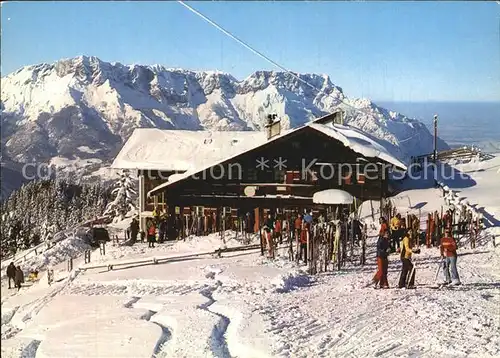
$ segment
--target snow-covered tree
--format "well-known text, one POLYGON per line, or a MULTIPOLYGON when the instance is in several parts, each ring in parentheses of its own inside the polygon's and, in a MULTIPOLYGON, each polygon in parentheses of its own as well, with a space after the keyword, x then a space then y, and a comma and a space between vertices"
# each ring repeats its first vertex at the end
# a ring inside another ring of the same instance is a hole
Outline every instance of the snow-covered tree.
POLYGON ((131 176, 129 171, 123 170, 121 174, 120 178, 116 184, 111 194, 115 196, 114 200, 110 203, 108 205, 105 211, 105 214, 112 216, 114 222, 120 221, 124 219, 126 215, 129 211, 137 209, 135 204, 136 200, 137 191, 135 189, 135 184, 131 176))
POLYGON ((100 183, 92 184, 76 184, 64 179, 52 180, 33 181, 24 185, 19 189, 11 193, 8 199, 1 203, 0 224, 0 235, 1 253, 3 257, 13 254, 18 250, 31 247, 42 241, 50 239, 59 231, 73 226, 102 214, 108 201, 109 192, 100 183))

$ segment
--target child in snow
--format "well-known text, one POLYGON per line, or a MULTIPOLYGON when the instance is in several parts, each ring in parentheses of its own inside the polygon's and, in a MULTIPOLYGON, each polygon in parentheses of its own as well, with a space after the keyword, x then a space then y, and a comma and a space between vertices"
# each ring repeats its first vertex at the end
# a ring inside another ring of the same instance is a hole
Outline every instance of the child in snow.
POLYGON ((376 288, 379 283, 381 288, 389 288, 387 276, 388 270, 388 255, 391 251, 389 239, 389 232, 385 231, 379 238, 377 244, 377 265, 378 269, 373 279, 373 284, 374 282, 376 288))
POLYGON ((441 253, 441 257, 444 261, 445 283, 446 284, 460 285, 461 284, 457 269, 457 247, 456 243, 451 234, 450 229, 445 229, 445 236, 441 240, 441 244, 440 249, 441 253), (451 272, 451 278, 449 277, 451 272))
POLYGON ((154 243, 156 240, 156 228, 154 223, 151 223, 148 229, 148 247, 153 248, 154 248, 154 243))

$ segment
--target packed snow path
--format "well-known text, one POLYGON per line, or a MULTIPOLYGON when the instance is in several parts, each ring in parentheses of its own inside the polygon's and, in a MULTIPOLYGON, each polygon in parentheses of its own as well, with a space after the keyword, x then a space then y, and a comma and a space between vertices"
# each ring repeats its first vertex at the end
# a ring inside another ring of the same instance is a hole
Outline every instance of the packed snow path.
MULTIPOLYGON (((30 301, 29 296, 32 288, 11 297, 2 307, 2 357, 57 357, 61 355, 79 357, 295 357, 373 356, 382 357, 406 356, 433 357, 497 356, 500 352, 500 340, 498 336, 500 295, 499 249, 484 245, 474 250, 461 250, 458 265, 464 285, 453 289, 433 289, 434 279, 439 260, 437 249, 424 249, 415 258, 417 270, 417 290, 376 290, 364 287, 370 280, 375 270, 372 239, 370 243, 368 264, 364 267, 354 266, 339 272, 329 272, 312 279, 297 271, 284 260, 269 262, 254 253, 220 259, 203 259, 103 273, 88 272, 69 278, 30 301), (8 327, 17 331, 9 337, 3 335, 8 327)), ((389 282, 393 288, 398 279, 400 267, 398 255, 392 255, 389 271, 389 282)))

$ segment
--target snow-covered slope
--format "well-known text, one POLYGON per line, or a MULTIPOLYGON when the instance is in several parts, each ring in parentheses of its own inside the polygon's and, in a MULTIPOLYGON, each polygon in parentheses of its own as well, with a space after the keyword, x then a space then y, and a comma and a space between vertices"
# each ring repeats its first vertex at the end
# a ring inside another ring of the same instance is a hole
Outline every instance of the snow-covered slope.
MULTIPOLYGON (((168 69, 162 66, 126 65, 105 62, 95 57, 80 57, 61 60, 52 64, 41 64, 24 67, 1 79, 2 145, 6 156, 15 161, 49 161, 55 157, 84 161, 93 158, 109 161, 136 127, 152 127, 169 129, 252 130, 262 129, 267 114, 277 112, 286 128, 294 127, 343 107, 347 109, 347 123, 401 147, 404 156, 429 152, 432 148, 432 136, 422 123, 379 107, 368 100, 347 98, 339 87, 335 86, 327 75, 301 74, 300 78, 315 86, 319 91, 312 89, 286 72, 259 71, 240 82, 229 74, 218 72, 200 72, 177 69, 168 69), (341 101, 367 112, 359 113, 347 107, 341 101)), ((440 142, 441 147, 446 147, 445 142, 440 142)))

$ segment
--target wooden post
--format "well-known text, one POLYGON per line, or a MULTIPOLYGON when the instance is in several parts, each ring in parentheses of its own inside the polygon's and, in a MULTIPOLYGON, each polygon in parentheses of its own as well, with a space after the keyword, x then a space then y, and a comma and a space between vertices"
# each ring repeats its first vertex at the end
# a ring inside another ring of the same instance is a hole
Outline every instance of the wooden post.
POLYGON ((54 273, 53 269, 49 269, 47 272, 48 284, 50 286, 54 280, 54 273))
POLYGON ((384 202, 383 196, 380 200, 380 217, 386 216, 384 214, 384 207, 383 200, 384 202))
POLYGON ((361 261, 361 265, 365 265, 366 261, 366 242, 367 230, 367 226, 368 225, 364 224, 362 236, 362 246, 361 261))
POLYGON ((226 214, 224 208, 223 209, 221 217, 222 220, 221 225, 221 238, 224 244, 225 244, 225 238, 226 222, 226 214))
POLYGON ((438 116, 436 115, 434 115, 434 142, 433 159, 433 163, 435 164, 437 160, 437 130, 438 116))
POLYGON ((72 271, 73 269, 73 258, 70 258, 68 261, 68 271, 72 271))
POLYGON ((85 264, 90 263, 91 250, 90 252, 90 250, 85 250, 84 255, 85 253, 85 257, 84 260, 85 264))
POLYGON ((254 211, 254 232, 256 233, 260 232, 260 208, 255 208, 254 211))
POLYGON ((264 250, 265 252, 264 243, 265 238, 264 235, 265 235, 264 232, 265 232, 261 227, 259 230, 259 239, 261 252, 261 256, 264 256, 264 250))

